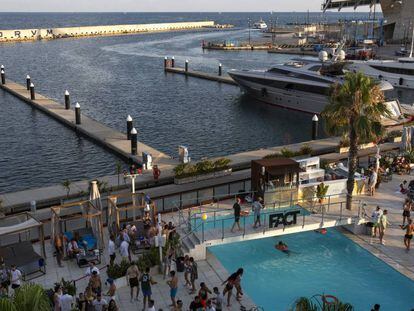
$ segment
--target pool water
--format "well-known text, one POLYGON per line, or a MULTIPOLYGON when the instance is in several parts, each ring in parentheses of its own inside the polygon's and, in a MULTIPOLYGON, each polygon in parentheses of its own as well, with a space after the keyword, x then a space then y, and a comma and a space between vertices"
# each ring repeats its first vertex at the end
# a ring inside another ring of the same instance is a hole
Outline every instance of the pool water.
MULTIPOLYGON (((234 214, 232 213, 225 215, 217 215, 214 220, 214 214, 210 211, 207 215, 207 219, 204 223, 204 230, 219 229, 223 228, 228 229, 232 227, 234 223, 234 214)), ((310 215, 309 211, 301 207, 297 206, 285 208, 267 208, 261 211, 261 224, 264 225, 266 217, 266 225, 268 221, 268 215, 275 213, 284 213, 290 211, 299 211, 300 213, 297 217, 310 215)), ((197 213, 193 218, 191 222, 192 227, 194 231, 201 231, 202 229, 201 224, 204 222, 201 218, 201 214, 197 213)), ((242 229, 245 224, 251 226, 254 224, 254 216, 253 212, 249 209, 249 215, 240 218, 240 225, 242 229)), ((299 217, 298 220, 299 223, 299 217)))
POLYGON ((262 306, 267 311, 288 310, 296 299, 302 296, 309 298, 316 294, 334 295, 342 301, 351 303, 356 310, 370 310, 375 303, 380 303, 382 311, 407 310, 414 308, 414 282, 398 272, 335 230, 329 230, 326 235, 313 232, 308 232, 210 247, 209 249, 230 273, 241 267, 245 268, 242 283, 245 292, 258 306, 262 306), (275 249, 274 245, 280 240, 284 241, 294 253, 289 256, 275 249))

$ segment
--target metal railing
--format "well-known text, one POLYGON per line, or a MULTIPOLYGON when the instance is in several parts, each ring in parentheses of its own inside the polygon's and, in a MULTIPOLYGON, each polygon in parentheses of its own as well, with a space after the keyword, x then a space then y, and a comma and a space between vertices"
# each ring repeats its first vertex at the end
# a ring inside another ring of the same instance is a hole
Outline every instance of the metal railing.
MULTIPOLYGON (((321 228, 327 219, 340 221, 350 218, 361 218, 361 212, 362 200, 353 200, 353 205, 354 209, 345 213, 346 207, 346 200, 337 195, 332 195, 325 198, 325 202, 315 203, 314 200, 304 199, 292 200, 281 202, 274 202, 266 205, 266 207, 260 215, 261 226, 263 234, 270 230, 274 230, 274 228, 270 227, 267 220, 269 215, 275 212, 280 211, 284 213, 295 212, 300 212, 296 216, 296 226, 299 225, 304 229, 306 222, 306 217, 311 216, 319 216, 320 220, 321 228), (291 204, 287 207, 282 206, 286 204, 291 204), (301 221, 297 218, 301 217, 301 221)), ((202 211, 200 207, 200 211, 191 215, 188 222, 189 226, 188 235, 193 233, 201 235, 201 243, 206 242, 205 238, 206 232, 220 230, 219 235, 223 241, 227 232, 230 236, 235 236, 235 232, 230 234, 230 230, 228 223, 233 223, 234 217, 230 208, 210 211, 202 211), (204 214, 207 220, 201 219, 204 214), (213 219, 210 221, 207 219, 213 219)), ((240 219, 241 230, 239 235, 246 236, 246 230, 246 219, 253 216, 250 214, 240 219)), ((284 231, 288 226, 284 220, 279 228, 284 231)))

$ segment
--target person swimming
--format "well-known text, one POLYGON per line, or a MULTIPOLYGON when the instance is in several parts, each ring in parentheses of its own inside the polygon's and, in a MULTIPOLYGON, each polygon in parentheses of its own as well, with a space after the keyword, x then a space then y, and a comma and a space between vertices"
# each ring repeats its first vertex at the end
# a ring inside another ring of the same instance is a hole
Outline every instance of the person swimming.
POLYGON ((288 255, 289 256, 291 252, 288 247, 289 246, 282 241, 279 241, 278 244, 275 245, 275 248, 280 251, 288 255))

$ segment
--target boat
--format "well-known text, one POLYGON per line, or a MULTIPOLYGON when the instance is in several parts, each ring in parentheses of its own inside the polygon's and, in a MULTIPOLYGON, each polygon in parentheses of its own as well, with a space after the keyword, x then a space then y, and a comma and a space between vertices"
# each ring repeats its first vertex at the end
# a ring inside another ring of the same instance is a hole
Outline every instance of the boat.
POLYGON ((262 30, 267 28, 268 27, 266 23, 261 19, 260 21, 256 22, 253 24, 253 28, 256 29, 262 30))
MULTIPOLYGON (((323 62, 315 60, 306 60, 300 59, 290 61, 284 64, 276 65, 267 70, 230 70, 228 73, 246 94, 266 103, 273 105, 307 113, 316 114, 320 114, 329 102, 329 95, 331 87, 334 83, 343 83, 347 62, 323 62)), ((397 100, 387 100, 386 104, 392 113, 392 119, 397 119, 402 116, 400 104, 397 100)), ((386 95, 394 89, 391 84, 385 81, 380 81, 379 85, 381 89, 386 95)))
POLYGON ((354 60, 348 67, 349 69, 355 71, 355 72, 360 71, 369 76, 377 79, 386 81, 392 84, 394 88, 399 88, 414 89, 414 57, 404 57, 397 60, 376 60, 360 61, 354 60))
POLYGON ((402 57, 395 60, 378 60, 358 61, 354 61, 349 65, 349 69, 355 71, 355 72, 360 71, 368 76, 391 83, 396 88, 414 89, 414 59, 413 55, 414 45, 414 27, 413 29, 412 41, 410 53, 408 57, 402 57))

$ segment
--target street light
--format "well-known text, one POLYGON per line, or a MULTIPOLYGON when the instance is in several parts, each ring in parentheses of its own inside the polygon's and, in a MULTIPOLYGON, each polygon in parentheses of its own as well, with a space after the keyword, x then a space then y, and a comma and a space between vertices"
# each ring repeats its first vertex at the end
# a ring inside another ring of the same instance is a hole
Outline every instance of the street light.
POLYGON ((250 22, 250 18, 248 18, 248 34, 249 46, 251 46, 251 39, 250 26, 251 28, 250 22))

